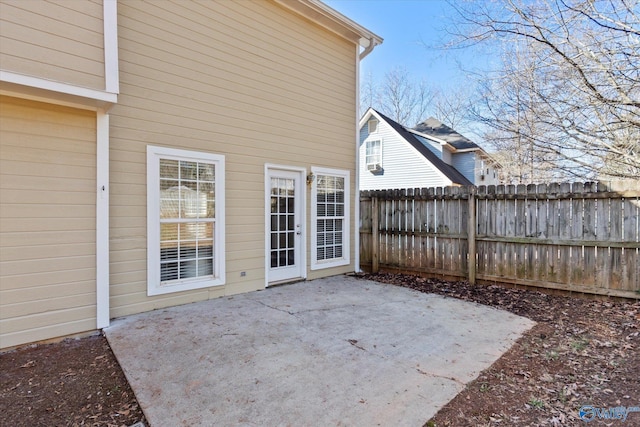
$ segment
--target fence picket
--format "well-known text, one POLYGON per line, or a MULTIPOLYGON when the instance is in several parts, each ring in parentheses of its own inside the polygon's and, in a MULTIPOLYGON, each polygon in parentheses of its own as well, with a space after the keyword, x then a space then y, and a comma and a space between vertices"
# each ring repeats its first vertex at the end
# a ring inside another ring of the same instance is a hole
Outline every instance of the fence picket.
MULTIPOLYGON (((548 220, 548 214, 549 200, 545 198, 546 199, 537 199, 537 236, 546 239, 548 238, 548 228, 547 224, 548 220)), ((548 245, 536 245, 537 255, 537 273, 535 276, 536 280, 547 281, 548 265, 548 261, 550 249, 548 245)), ((547 188, 546 184, 541 184, 537 186, 536 195, 542 195, 547 193, 547 188)))
POLYGON ((449 278, 464 277, 486 282, 504 282, 584 292, 640 298, 640 182, 624 184, 573 183, 507 186, 454 187, 362 192, 360 210, 360 259, 363 266, 400 269, 449 278), (469 256, 471 245, 475 252, 469 256))
MULTIPOLYGON (((514 202, 515 206, 514 219, 515 222, 514 235, 519 238, 526 238, 526 223, 527 215, 526 210, 528 205, 528 201, 526 198, 526 186, 522 185, 518 185, 515 190, 515 198, 514 202)), ((527 245, 520 243, 519 242, 514 250, 515 254, 514 261, 515 275, 518 279, 522 279, 526 278, 527 270, 527 245)))
MULTIPOLYGON (((584 183, 574 183, 572 186, 572 192, 575 197, 571 201, 572 218, 571 223, 571 228, 569 234, 570 241, 579 241, 583 239, 584 219, 584 198, 582 198, 584 191, 584 183)), ((584 246, 580 245, 575 245, 571 247, 570 259, 566 263, 570 271, 568 279, 569 284, 583 284, 584 257, 583 254, 584 246)))
POLYGON ((623 208, 624 212, 623 217, 623 239, 631 243, 636 243, 637 248, 624 248, 623 258, 622 261, 624 277, 629 279, 626 286, 622 286, 624 290, 633 291, 631 290, 640 291, 640 197, 630 197, 623 200, 623 208))

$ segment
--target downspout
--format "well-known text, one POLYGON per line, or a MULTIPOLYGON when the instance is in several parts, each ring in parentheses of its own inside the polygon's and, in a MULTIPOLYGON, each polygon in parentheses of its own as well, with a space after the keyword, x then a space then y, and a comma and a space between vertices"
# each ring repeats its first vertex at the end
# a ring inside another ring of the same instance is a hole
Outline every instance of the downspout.
MULTIPOLYGON (((359 118, 356 123, 356 142, 355 146, 356 154, 355 187, 356 189, 354 210, 355 222, 354 220, 355 230, 354 236, 355 240, 354 244, 355 248, 354 264, 355 272, 359 273, 362 271, 360 267, 360 182, 359 178, 360 164, 359 146, 360 141, 359 130, 359 118)), ((357 55, 356 62, 356 117, 360 118, 360 62, 370 53, 371 53, 377 44, 374 38, 370 37, 366 48, 357 55)), ((356 52, 358 52, 360 45, 356 45, 356 52)))
MULTIPOLYGON (((354 262, 355 272, 357 273, 361 272, 360 263, 360 183, 359 176, 360 166, 359 145, 360 139, 359 135, 360 99, 360 63, 368 54, 372 52, 376 45, 374 38, 368 38, 369 42, 367 47, 363 51, 359 53, 356 59, 356 116, 358 119, 355 126, 356 132, 356 142, 355 146, 356 154, 356 169, 354 174, 355 182, 355 193, 354 214, 355 218, 354 222, 355 230, 354 237, 355 235, 355 251, 354 262)), ((356 50, 359 50, 359 45, 356 45, 356 50)))
MULTIPOLYGON (((360 133, 359 122, 359 118, 356 122, 356 162, 355 181, 356 193, 354 198, 355 200, 354 212, 355 218, 354 225, 355 231, 354 254, 354 265, 356 274, 362 272, 360 268, 360 133)), ((360 62, 377 46, 374 38, 370 36, 368 45, 363 51, 359 53, 356 59, 356 117, 360 118, 360 62)), ((356 51, 361 48, 358 43, 356 51)))
MULTIPOLYGON (((361 273, 360 262, 360 184, 359 175, 360 167, 359 144, 360 136, 359 138, 360 96, 360 62, 363 58, 365 52, 369 53, 373 49, 371 39, 370 44, 363 52, 359 54, 355 61, 356 83, 356 92, 355 96, 356 102, 355 109, 356 115, 355 134, 356 138, 355 151, 355 168, 354 176, 355 186, 354 209, 354 226, 355 230, 354 237, 354 269, 356 273, 361 273)), ((361 48, 356 44, 356 54, 361 48)))

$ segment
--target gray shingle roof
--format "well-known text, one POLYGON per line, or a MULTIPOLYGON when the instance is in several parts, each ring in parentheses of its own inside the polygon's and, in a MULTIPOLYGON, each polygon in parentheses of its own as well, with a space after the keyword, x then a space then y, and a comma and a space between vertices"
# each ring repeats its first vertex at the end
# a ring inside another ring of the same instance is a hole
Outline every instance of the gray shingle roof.
POLYGON ((471 149, 480 149, 479 146, 470 140, 434 118, 431 117, 415 126, 413 129, 419 132, 445 141, 458 150, 471 149))
POLYGON ((410 144, 434 166, 439 170, 449 179, 455 184, 464 185, 472 185, 474 184, 470 181, 456 169, 442 160, 417 139, 415 135, 410 132, 403 126, 374 109, 374 111, 384 120, 403 138, 410 144))

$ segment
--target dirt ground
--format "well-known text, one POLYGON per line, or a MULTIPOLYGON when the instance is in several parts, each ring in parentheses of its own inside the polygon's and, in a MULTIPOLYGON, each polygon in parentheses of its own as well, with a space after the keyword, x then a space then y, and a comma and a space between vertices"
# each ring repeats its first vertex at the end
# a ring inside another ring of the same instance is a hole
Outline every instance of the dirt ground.
MULTIPOLYGON (((593 300, 568 296, 556 296, 534 291, 511 289, 498 286, 472 286, 463 282, 451 282, 394 274, 363 275, 369 279, 484 304, 509 311, 536 321, 537 325, 528 332, 503 356, 433 417, 424 426, 554 426, 585 425, 579 414, 580 408, 588 404, 595 408, 622 408, 640 407, 640 301, 593 300)), ((0 426, 129 426, 141 421, 147 424, 137 401, 104 336, 98 335, 54 344, 27 347, 0 355, 0 426)), ((595 419, 589 425, 617 425, 621 420, 600 421, 593 410, 585 408, 585 417, 595 419)), ((640 425, 640 413, 629 413, 626 422, 619 425, 640 425)))
POLYGON ((0 425, 17 427, 28 426, 38 427, 67 426, 129 426, 141 421, 146 422, 136 399, 126 379, 105 338, 101 334, 79 339, 70 339, 59 343, 27 347, 0 355, 0 425))

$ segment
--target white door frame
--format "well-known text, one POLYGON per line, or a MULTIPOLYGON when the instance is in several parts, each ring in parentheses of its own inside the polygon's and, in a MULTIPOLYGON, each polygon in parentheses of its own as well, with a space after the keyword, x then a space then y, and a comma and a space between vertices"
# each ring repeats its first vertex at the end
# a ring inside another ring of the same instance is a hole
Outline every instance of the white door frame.
POLYGON ((265 287, 275 284, 298 279, 306 279, 307 275, 307 246, 306 242, 307 216, 306 212, 307 200, 306 176, 307 172, 305 168, 275 164, 265 164, 264 186, 265 210, 265 287), (300 275, 282 280, 270 280, 269 274, 271 267, 271 239, 270 232, 271 228, 270 207, 271 201, 270 197, 271 185, 269 177, 270 173, 276 171, 292 172, 296 174, 298 179, 299 184, 298 193, 296 199, 298 204, 297 208, 299 212, 300 226, 300 234, 296 236, 299 250, 299 259, 300 275))

